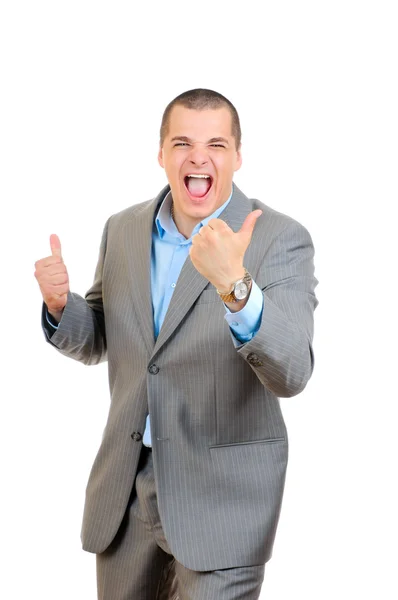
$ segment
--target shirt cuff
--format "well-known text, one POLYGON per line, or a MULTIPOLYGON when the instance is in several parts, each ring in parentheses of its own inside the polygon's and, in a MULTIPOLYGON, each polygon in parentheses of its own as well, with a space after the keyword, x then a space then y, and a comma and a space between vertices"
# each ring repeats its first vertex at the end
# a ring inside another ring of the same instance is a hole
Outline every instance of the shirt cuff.
POLYGON ((51 317, 46 309, 45 316, 46 314, 46 319, 49 325, 56 330, 58 329, 58 324, 54 324, 56 323, 51 319, 51 317))
POLYGON ((227 312, 225 318, 233 334, 240 342, 244 343, 252 339, 259 329, 261 322, 264 301, 262 291, 253 280, 249 298, 245 306, 238 312, 232 313, 224 303, 224 305, 227 312))

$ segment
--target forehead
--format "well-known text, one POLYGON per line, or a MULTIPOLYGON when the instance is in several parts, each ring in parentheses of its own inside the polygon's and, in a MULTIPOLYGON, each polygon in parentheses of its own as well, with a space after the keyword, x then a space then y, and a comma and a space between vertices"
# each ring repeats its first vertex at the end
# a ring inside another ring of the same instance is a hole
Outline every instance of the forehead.
POLYGON ((179 135, 201 140, 208 139, 215 137, 232 137, 232 120, 230 111, 225 107, 215 109, 193 110, 180 105, 175 105, 172 110, 169 117, 168 130, 167 137, 173 137, 179 135))

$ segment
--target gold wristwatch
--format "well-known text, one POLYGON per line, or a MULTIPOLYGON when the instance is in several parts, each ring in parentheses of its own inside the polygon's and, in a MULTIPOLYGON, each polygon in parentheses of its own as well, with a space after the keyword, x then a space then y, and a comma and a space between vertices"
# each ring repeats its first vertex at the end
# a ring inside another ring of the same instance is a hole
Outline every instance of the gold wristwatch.
POLYGON ((223 292, 217 289, 217 292, 222 300, 226 303, 232 303, 237 302, 246 298, 249 293, 250 289, 250 285, 252 280, 252 277, 249 272, 245 268, 245 274, 243 278, 238 280, 233 284, 230 292, 223 292))

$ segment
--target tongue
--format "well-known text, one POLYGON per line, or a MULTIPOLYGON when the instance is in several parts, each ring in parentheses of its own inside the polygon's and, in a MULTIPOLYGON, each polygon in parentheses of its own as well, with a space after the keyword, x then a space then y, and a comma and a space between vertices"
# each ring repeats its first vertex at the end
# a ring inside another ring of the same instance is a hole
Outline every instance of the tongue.
POLYGON ((211 179, 201 178, 196 178, 188 177, 187 186, 190 194, 195 197, 203 197, 208 191, 210 187, 211 183, 211 179))

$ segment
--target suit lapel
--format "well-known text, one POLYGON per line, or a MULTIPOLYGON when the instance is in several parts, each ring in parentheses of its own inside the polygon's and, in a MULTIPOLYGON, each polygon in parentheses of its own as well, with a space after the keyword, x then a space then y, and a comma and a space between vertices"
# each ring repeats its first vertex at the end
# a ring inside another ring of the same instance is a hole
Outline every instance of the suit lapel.
POLYGON ((129 287, 132 295, 133 308, 138 315, 138 320, 149 355, 153 353, 154 343, 154 330, 151 289, 151 252, 154 217, 157 208, 169 190, 167 185, 153 201, 144 204, 141 208, 134 212, 131 218, 126 222, 123 233, 124 237, 124 245, 127 251, 127 261, 130 277, 129 287))
MULTIPOLYGON (((180 274, 163 323, 161 328, 152 353, 152 358, 159 351, 185 317, 195 301, 204 289, 210 282, 199 273, 193 265, 188 255, 180 274)), ((225 221, 231 228, 235 232, 239 230, 243 223, 246 217, 251 211, 250 203, 246 196, 234 185, 232 198, 225 210, 220 214, 219 218, 225 221)), ((153 338, 153 321, 152 323, 152 340, 153 338)), ((150 263, 149 261, 148 272, 150 268, 150 263)))

